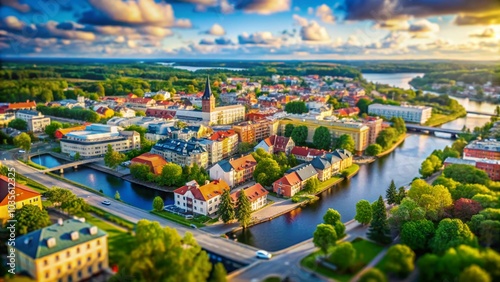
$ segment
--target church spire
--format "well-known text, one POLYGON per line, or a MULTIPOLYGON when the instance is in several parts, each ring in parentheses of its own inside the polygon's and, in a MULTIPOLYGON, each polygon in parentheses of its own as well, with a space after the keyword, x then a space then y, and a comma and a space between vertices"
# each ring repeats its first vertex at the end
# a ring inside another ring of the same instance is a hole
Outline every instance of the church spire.
POLYGON ((211 95, 212 97, 212 92, 210 87, 210 83, 209 76, 207 76, 205 87, 204 93, 202 97, 202 99, 210 99, 211 95))

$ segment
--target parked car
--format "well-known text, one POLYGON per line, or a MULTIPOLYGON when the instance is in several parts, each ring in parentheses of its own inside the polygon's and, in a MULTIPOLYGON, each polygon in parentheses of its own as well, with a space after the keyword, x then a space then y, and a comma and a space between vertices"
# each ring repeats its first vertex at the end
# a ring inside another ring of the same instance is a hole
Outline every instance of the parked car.
POLYGON ((197 226, 193 224, 190 224, 190 227, 196 229, 197 229, 197 226))
POLYGON ((20 150, 17 152, 21 153, 25 153, 25 150, 20 150))
POLYGON ((263 250, 260 250, 256 252, 256 257, 260 259, 270 259, 272 256, 273 255, 268 252, 263 250))
POLYGON ((109 205, 112 203, 108 200, 105 200, 101 202, 103 205, 109 205))

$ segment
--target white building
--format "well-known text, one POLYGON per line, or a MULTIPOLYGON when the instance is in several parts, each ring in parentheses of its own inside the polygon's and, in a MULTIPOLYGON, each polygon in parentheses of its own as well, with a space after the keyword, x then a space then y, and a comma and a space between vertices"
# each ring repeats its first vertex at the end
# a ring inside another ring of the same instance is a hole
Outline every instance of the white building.
POLYGON ((31 131, 36 133, 38 132, 42 132, 44 131, 46 126, 50 124, 51 120, 49 117, 46 117, 41 113, 37 111, 29 110, 20 110, 16 112, 16 118, 21 119, 27 122, 28 126, 28 131, 31 131))
MULTIPOLYGON (((259 209, 263 207, 267 204, 267 194, 269 193, 266 189, 265 190, 261 184, 258 183, 254 185, 245 189, 244 188, 244 192, 251 204, 251 210, 254 211, 259 209)), ((241 192, 241 190, 239 190, 234 192, 230 195, 235 206, 237 206, 238 198, 241 192)))
POLYGON ((205 215, 210 215, 214 214, 218 211, 220 203, 220 199, 223 192, 230 189, 228 184, 222 180, 216 180, 209 182, 202 186, 200 186, 194 179, 185 185, 175 190, 174 191, 174 196, 175 206, 182 209, 188 213, 193 213, 205 215))
POLYGON ((120 152, 135 149, 140 149, 140 134, 134 131, 119 131, 117 126, 113 126, 97 124, 93 124, 86 127, 85 131, 75 131, 68 133, 65 137, 60 140, 61 149, 62 153, 66 153, 72 155, 79 153, 81 157, 95 157, 104 155, 107 151, 108 144, 112 146, 113 150, 120 152))
POLYGON ((403 104, 400 106, 389 105, 375 104, 371 104, 368 108, 368 113, 372 115, 376 115, 383 116, 388 119, 395 117, 401 117, 404 121, 408 122, 412 122, 422 124, 426 122, 430 118, 432 114, 432 108, 423 106, 414 106, 403 104))

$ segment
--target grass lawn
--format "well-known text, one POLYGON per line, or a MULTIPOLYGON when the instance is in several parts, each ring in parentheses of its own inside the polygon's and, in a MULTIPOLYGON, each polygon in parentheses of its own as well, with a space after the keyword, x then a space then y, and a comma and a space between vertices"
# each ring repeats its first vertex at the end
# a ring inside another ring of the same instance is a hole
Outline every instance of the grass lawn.
POLYGON ((433 113, 431 117, 426 121, 425 125, 430 126, 437 126, 454 120, 462 116, 464 114, 459 112, 457 113, 453 113, 449 115, 439 114, 437 114, 433 113))
POLYGON ((49 188, 39 183, 20 174, 17 174, 17 182, 21 184, 23 184, 36 191, 40 193, 46 192, 49 188))
POLYGON ((280 277, 272 276, 271 277, 267 277, 264 281, 265 282, 281 282, 281 278, 280 277))
POLYGON ((358 164, 352 164, 351 166, 342 171, 342 173, 347 173, 348 177, 349 176, 354 173, 358 171, 360 167, 359 166, 358 164))
POLYGON ((165 211, 161 211, 159 212, 155 211, 151 211, 151 213, 167 219, 184 225, 189 226, 193 224, 199 228, 204 227, 206 222, 211 220, 211 218, 210 217, 202 216, 196 216, 192 219, 186 219, 182 216, 165 211))
MULTIPOLYGON (((317 191, 321 191, 331 186, 335 183, 343 178, 344 177, 338 176, 334 176, 327 180, 320 183, 317 191)), ((353 165, 354 167, 354 164, 353 165)))
POLYGON ((310 254, 301 261, 301 265, 311 270, 321 274, 339 281, 350 281, 357 271, 361 270, 361 269, 377 256, 378 253, 383 250, 384 247, 372 242, 358 238, 351 242, 356 251, 356 258, 353 264, 354 271, 351 273, 341 273, 337 272, 325 267, 316 264, 315 259, 318 255, 324 255, 320 250, 310 254))
POLYGON ((133 246, 134 240, 133 236, 131 234, 119 229, 105 221, 99 218, 89 215, 85 217, 87 222, 96 226, 108 234, 108 243, 109 261, 110 265, 118 264, 118 266, 125 256, 126 257, 131 250, 131 246, 133 246))

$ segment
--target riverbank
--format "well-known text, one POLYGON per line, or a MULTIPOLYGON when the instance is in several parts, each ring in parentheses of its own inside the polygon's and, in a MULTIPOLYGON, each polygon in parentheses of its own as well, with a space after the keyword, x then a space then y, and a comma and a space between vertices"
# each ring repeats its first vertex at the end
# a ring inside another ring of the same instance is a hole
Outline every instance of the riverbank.
POLYGON ((425 125, 433 127, 436 127, 447 123, 455 120, 462 117, 464 117, 468 114, 465 112, 459 112, 450 115, 436 114, 432 114, 432 115, 430 119, 426 121, 425 125))
POLYGON ((140 185, 145 186, 145 187, 157 190, 164 192, 173 193, 174 190, 178 188, 168 187, 166 187, 160 186, 151 182, 141 181, 134 178, 131 174, 128 174, 121 177, 123 179, 126 181, 140 185))
POLYGON ((405 140, 409 135, 410 134, 405 134, 399 137, 399 138, 390 148, 383 152, 377 155, 376 154, 376 158, 379 158, 384 156, 394 151, 399 145, 405 141, 405 140))

